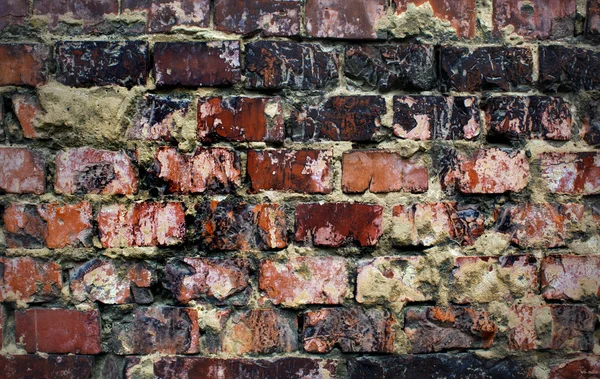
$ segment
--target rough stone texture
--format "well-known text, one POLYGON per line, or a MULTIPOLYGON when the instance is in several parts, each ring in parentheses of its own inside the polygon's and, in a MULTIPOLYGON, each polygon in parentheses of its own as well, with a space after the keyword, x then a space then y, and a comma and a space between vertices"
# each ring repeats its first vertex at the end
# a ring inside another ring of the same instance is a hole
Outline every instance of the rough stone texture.
POLYGON ((336 85, 338 81, 338 59, 334 53, 326 52, 318 45, 312 44, 282 41, 258 41, 245 44, 246 57, 245 64, 246 88, 253 89, 267 89, 271 90, 286 89, 301 90, 320 89, 331 86, 336 85))
POLYGON ((355 242, 362 246, 375 246, 383 232, 382 225, 382 214, 383 210, 382 206, 354 203, 310 203, 306 204, 299 204, 296 209, 295 220, 295 241, 311 241, 314 245, 321 246, 338 247, 349 242, 355 242))
POLYGON ((46 177, 45 160, 41 154, 30 149, 26 148, 18 148, 0 147, 0 190, 10 193, 24 194, 22 193, 40 194, 44 193, 46 184, 46 177))
POLYGON ((208 27, 210 18, 210 0, 123 0, 121 3, 121 8, 124 14, 143 14, 145 19, 146 27, 146 31, 150 33, 155 33, 168 32, 177 27, 208 27))
POLYGON ((35 122, 41 114, 40 104, 35 96, 28 94, 14 94, 11 99, 13 105, 13 109, 23 133, 24 138, 29 139, 34 139, 38 137, 35 126, 35 122))
POLYGON ((549 152, 541 154, 540 161, 541 176, 544 180, 550 192, 562 194, 580 194, 587 195, 600 193, 600 154, 596 152, 563 153, 557 152, 549 152))
POLYGON ((306 5, 306 30, 308 35, 314 37, 327 38, 366 39, 377 38, 377 25, 380 19, 384 17, 386 13, 387 4, 385 0, 368 0, 358 1, 350 3, 343 0, 307 0, 306 5))
POLYGON ((250 192, 257 192, 263 190, 290 191, 294 192, 327 194, 332 192, 331 168, 332 162, 332 152, 328 150, 249 150, 247 157, 247 172, 250 182, 250 192))
POLYGON ((457 37, 465 39, 470 39, 475 36, 476 26, 476 0, 470 0, 394 0, 396 5, 396 14, 401 15, 406 12, 408 8, 413 6, 420 7, 427 3, 431 8, 432 12, 432 16, 450 23, 451 27, 456 30, 457 37))
POLYGON ((62 285, 62 280, 61 267, 57 263, 40 260, 28 257, 9 258, 0 257, 0 301, 7 302, 16 302, 17 304, 30 303, 36 303, 50 301, 60 296, 62 285))
POLYGON ((352 81, 351 83, 366 90, 378 89, 384 91, 399 89, 408 90, 432 90, 436 84, 436 73, 433 45, 402 44, 400 45, 348 45, 345 50, 344 73, 352 81))
POLYGON ((265 250, 286 248, 287 244, 286 230, 287 231, 285 214, 283 208, 277 204, 263 204, 251 205, 244 202, 212 201, 196 205, 196 226, 198 230, 202 245, 211 250, 265 250))
POLYGON ((535 257, 527 255, 511 255, 513 256, 493 257, 486 256, 476 257, 455 257, 451 280, 451 300, 459 304, 474 303, 488 303, 494 301, 502 301, 506 302, 538 292, 538 264, 535 257))
POLYGON ((298 35, 300 31, 301 11, 301 2, 297 0, 251 0, 247 1, 227 0, 216 0, 214 5, 215 9, 215 29, 226 32, 236 33, 245 35, 260 31, 263 36, 294 36, 298 35))
POLYGON ((214 41, 212 42, 157 42, 154 46, 154 73, 156 85, 160 87, 171 86, 197 87, 208 86, 228 86, 237 83, 241 80, 240 59, 240 45, 238 41, 214 41))
POLYGON ((198 103, 198 138, 203 142, 209 142, 223 140, 237 142, 284 142, 284 122, 282 105, 280 97, 229 97, 225 98, 219 97, 199 98, 198 103))
POLYGON ((308 304, 341 304, 350 292, 348 277, 348 272, 345 259, 336 257, 296 257, 283 262, 268 260, 261 261, 259 269, 259 286, 266 294, 273 304, 289 307, 296 307, 308 304))
POLYGON ((511 30, 527 39, 553 39, 573 36, 575 27, 575 19, 577 8, 576 0, 536 0, 526 3, 515 0, 493 0, 493 12, 494 32, 496 36, 501 37, 504 29, 512 27, 511 30))
POLYGON ((485 110, 488 129, 488 139, 494 140, 535 139, 542 139, 564 141, 571 139, 572 118, 569 106, 562 98, 539 96, 518 97, 508 96, 500 96, 487 99, 485 110))
POLYGON ((533 82, 533 59, 532 52, 529 48, 492 46, 475 48, 471 50, 467 47, 441 46, 441 75, 443 91, 462 91, 473 92, 485 90, 519 91, 527 89, 533 82))
POLYGON ((562 364, 553 366, 550 371, 550 379, 567 379, 576 377, 587 378, 592 378, 600 376, 600 357, 591 355, 578 358, 562 364))
POLYGON ((583 116, 582 121, 581 135, 584 141, 591 145, 600 145, 600 101, 593 99, 589 101, 587 110, 583 116))
POLYGON ((366 309, 355 307, 347 307, 345 308, 327 308, 319 310, 305 312, 303 316, 304 320, 303 337, 304 350, 310 353, 328 353, 336 346, 343 352, 349 353, 351 352, 392 353, 394 349, 394 334, 392 329, 395 323, 394 317, 386 311, 374 308, 366 309))
POLYGON ((88 379, 92 374, 92 370, 94 363, 94 356, 56 355, 45 356, 31 355, 2 355, 0 358, 0 370, 6 379, 21 379, 24 372, 32 378, 49 379, 88 379))
POLYGON ((316 106, 299 105, 292 111, 291 120, 291 127, 292 139, 296 141, 330 140, 335 141, 368 141, 373 139, 376 133, 380 130, 381 122, 381 116, 386 110, 385 100, 379 96, 337 96, 329 98, 326 102, 316 106))
POLYGON ((556 45, 551 45, 547 46, 540 46, 539 51, 539 85, 542 90, 553 92, 562 91, 595 90, 600 89, 600 54, 592 50, 556 45))
POLYGON ((404 331, 411 343, 412 353, 426 353, 457 349, 484 348, 491 348, 498 328, 490 318, 489 313, 471 308, 454 306, 452 307, 439 307, 411 308, 406 311, 405 316, 404 331))
POLYGON ((410 206, 397 205, 393 209, 393 228, 392 237, 395 244, 400 246, 411 245, 433 246, 450 239, 462 245, 472 245, 478 237, 484 233, 485 229, 484 225, 485 221, 483 214, 476 209, 466 208, 458 210, 456 202, 445 202, 443 203, 423 203, 410 206))
POLYGON ((14 25, 21 25, 29 15, 29 0, 6 0, 3 4, 2 10, 0 8, 0 31, 6 27, 14 25))
POLYGON ((542 294, 545 299, 554 300, 572 300, 579 301, 591 298, 600 298, 600 256, 592 256, 558 255, 552 255, 544 258, 541 263, 541 278, 542 294))
POLYGON ((461 139, 472 140, 480 134, 480 112, 477 97, 411 96, 394 96, 394 109, 393 130, 395 135, 401 138, 415 140, 450 140, 461 139))
POLYGON ((38 86, 46 83, 48 75, 48 63, 50 56, 50 50, 48 46, 40 44, 0 44, 0 86, 18 85, 29 86, 38 86))
POLYGON ((177 120, 185 117, 188 111, 191 101, 185 98, 176 98, 169 96, 147 94, 139 99, 135 108, 136 110, 132 120, 131 126, 128 130, 127 137, 134 140, 159 141, 172 141, 179 132, 177 120))
POLYGON ((342 160, 342 190, 346 193, 362 193, 368 190, 373 193, 398 192, 408 192, 419 193, 426 192, 428 188, 428 169, 416 159, 404 159, 396 152, 381 150, 356 150, 344 153, 342 160))

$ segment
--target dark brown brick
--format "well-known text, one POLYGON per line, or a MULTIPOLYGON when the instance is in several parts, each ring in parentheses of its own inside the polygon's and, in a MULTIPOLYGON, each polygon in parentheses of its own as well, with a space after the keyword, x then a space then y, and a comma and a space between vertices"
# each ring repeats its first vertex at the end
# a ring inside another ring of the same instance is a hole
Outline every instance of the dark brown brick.
POLYGON ((600 377, 600 358, 596 355, 584 355, 565 363, 551 367, 549 379, 554 379, 590 378, 589 379, 600 377))
POLYGON ((0 31, 6 27, 23 24, 29 15, 29 0, 6 0, 3 4, 3 6, 0 10, 0 31))
POLYGON ((573 36, 575 27, 575 19, 577 8, 576 0, 556 0, 552 1, 540 0, 534 0, 527 3, 523 3, 516 0, 493 0, 493 13, 494 33, 498 38, 503 36, 502 30, 511 26, 515 33, 527 39, 553 39, 573 36))
POLYGON ((244 1, 232 0, 216 0, 214 5, 215 9, 215 29, 226 32, 236 33, 245 35, 255 32, 260 31, 263 36, 293 36, 298 35, 300 31, 301 11, 301 2, 298 0, 248 0, 244 1))
POLYGON ((16 258, 0 258, 0 302, 33 303, 50 301, 60 296, 62 285, 62 274, 60 265, 53 262, 49 262, 27 257, 20 257, 16 258))
POLYGON ((542 90, 553 92, 563 92, 585 90, 596 90, 600 89, 600 53, 587 49, 563 46, 559 45, 539 46, 539 85, 542 90))
POLYGON ((456 37, 468 39, 475 37, 476 25, 476 0, 394 0, 396 5, 396 15, 401 16, 405 13, 409 5, 413 5, 418 7, 427 4, 431 7, 434 17, 449 23, 456 31, 456 37))
POLYGON ((306 30, 309 36, 313 37, 328 38, 363 39, 372 39, 377 38, 377 32, 376 27, 379 20, 385 17, 388 3, 384 0, 361 0, 352 2, 348 2, 343 0, 306 0, 306 30))
POLYGON ((600 0, 587 0, 587 18, 585 28, 586 35, 589 37, 596 38, 600 35, 600 0))
POLYGON ((584 103, 583 115, 582 122, 581 135, 584 141, 591 145, 595 145, 596 146, 600 145, 600 100, 591 99, 588 103, 584 103))
POLYGON ((210 14, 210 0, 122 0, 121 7, 124 14, 137 14, 141 13, 145 16, 146 22, 146 31, 152 33, 169 32, 175 27, 180 27, 185 26, 205 28, 209 26, 210 14))
POLYGON ((541 282, 542 294, 545 299, 554 300, 571 300, 580 301, 589 299, 600 298, 600 256, 554 255, 543 257, 541 268, 541 282))
POLYGON ((91 377, 94 364, 94 356, 70 355, 51 355, 47 356, 29 355, 0 355, 0 370, 3 374, 3 379, 24 379, 24 373, 27 373, 27 378, 52 379, 87 379, 91 377))
POLYGON ((147 94, 138 100, 135 106, 135 113, 132 118, 131 125, 127 133, 128 138, 136 140, 165 141, 173 141, 180 135, 179 124, 177 120, 186 116, 191 102, 189 99, 176 97, 150 94, 147 94))
POLYGON ((37 86, 43 84, 47 81, 48 69, 47 65, 50 55, 50 51, 48 46, 40 44, 0 44, 0 86, 8 86, 13 85, 18 86, 22 85, 27 86, 37 86))
POLYGON ((45 160, 41 154, 28 148, 20 148, 0 147, 0 189, 9 193, 24 194, 28 193, 33 194, 42 194, 45 192, 46 180, 46 175, 45 160))
POLYGON ((591 195, 600 193, 600 153, 596 152, 582 152, 572 153, 550 152, 540 154, 541 176, 545 182, 550 192, 562 194, 576 194, 591 195))

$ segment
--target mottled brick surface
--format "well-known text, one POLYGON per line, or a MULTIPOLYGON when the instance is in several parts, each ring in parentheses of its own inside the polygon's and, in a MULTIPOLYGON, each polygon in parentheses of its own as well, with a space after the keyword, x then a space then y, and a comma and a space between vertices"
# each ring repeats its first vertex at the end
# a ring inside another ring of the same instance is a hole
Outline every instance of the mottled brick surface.
POLYGON ((215 0, 215 27, 217 30, 241 34, 248 34, 260 31, 263 36, 293 36, 298 35, 300 31, 301 13, 301 2, 297 0, 255 0, 247 1, 225 0, 215 0))
POLYGON ((456 35, 461 38, 468 39, 475 37, 476 19, 476 0, 433 0, 429 1, 421 0, 394 0, 396 7, 396 14, 401 16, 411 6, 423 6, 427 3, 431 8, 434 17, 449 22, 452 27, 456 32, 456 35))
POLYGON ((0 44, 0 85, 5 86, 14 85, 37 86, 43 84, 47 81, 48 73, 48 69, 47 65, 50 57, 50 50, 48 46, 40 44, 0 44))
POLYGON ((540 159, 541 176, 545 182, 549 191, 554 193, 571 194, 582 194, 587 195, 600 193, 600 154, 591 151, 589 152, 567 153, 555 152, 541 154, 540 159))
POLYGON ((377 31, 376 29, 378 21, 385 16, 387 5, 385 0, 358 1, 351 3, 341 0, 307 0, 306 5, 306 28, 308 35, 315 37, 325 37, 355 39, 368 39, 377 38, 377 31))
POLYGON ((529 39, 552 39, 573 36, 575 27, 575 16, 577 8, 576 0, 565 0, 545 1, 541 0, 524 3, 514 0, 493 0, 493 12, 494 32, 497 36, 502 34, 503 29, 511 27, 517 34, 529 39))
POLYGON ((9 193, 26 193, 41 194, 45 191, 46 181, 46 175, 45 160, 42 155, 28 148, 16 148, 2 147, 0 150, 0 189, 9 193))

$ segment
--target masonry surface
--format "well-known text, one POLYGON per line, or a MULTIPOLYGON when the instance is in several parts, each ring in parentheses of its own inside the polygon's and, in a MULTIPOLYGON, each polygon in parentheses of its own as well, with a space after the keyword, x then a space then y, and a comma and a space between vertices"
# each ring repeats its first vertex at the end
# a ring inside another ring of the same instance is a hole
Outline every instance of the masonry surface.
POLYGON ((206 378, 210 379, 423 378, 600 378, 600 3, 596 0, 53 0, 0 0, 0 378, 206 378))

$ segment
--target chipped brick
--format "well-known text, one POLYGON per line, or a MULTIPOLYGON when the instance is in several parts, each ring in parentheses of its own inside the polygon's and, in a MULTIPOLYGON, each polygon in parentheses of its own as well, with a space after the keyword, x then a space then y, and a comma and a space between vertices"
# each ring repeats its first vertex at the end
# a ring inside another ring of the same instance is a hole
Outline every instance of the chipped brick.
POLYGON ((0 10, 0 31, 6 27, 7 28, 14 25, 22 25, 29 15, 29 0, 7 0, 3 3, 3 7, 0 10))
POLYGON ((549 377, 551 379, 568 379, 577 377, 588 378, 600 377, 600 357, 593 355, 578 357, 565 363, 551 367, 549 377))
POLYGON ((542 153, 540 157, 541 175, 551 193, 568 194, 577 194, 590 195, 600 193, 600 154, 596 152, 587 152, 567 153, 552 152, 548 153, 542 153))
POLYGON ((27 303, 32 303, 50 301, 60 296, 62 285, 62 277, 61 268, 58 264, 28 257, 10 258, 6 258, 0 257, 0 266, 1 270, 0 285, 0 301, 8 302, 27 303))
POLYGON ((102 24, 105 17, 110 15, 116 16, 118 12, 118 0, 96 0, 92 1, 86 0, 33 0, 33 14, 37 16, 47 16, 49 19, 48 29, 52 31, 60 31, 61 21, 65 21, 66 23, 73 22, 72 19, 81 21, 83 32, 97 32, 102 29, 97 27, 102 24))
POLYGON ((300 31, 301 9, 301 2, 296 0, 254 0, 248 1, 226 0, 215 0, 215 29, 226 32, 242 34, 246 35, 252 33, 260 31, 263 36, 293 36, 298 35, 300 31))
POLYGON ((522 3, 516 0, 493 0, 493 12, 494 34, 501 38, 505 28, 512 27, 515 33, 527 39, 553 39, 567 37, 573 37, 575 26, 575 19, 577 8, 576 0, 558 0, 552 1, 540 0, 536 0, 526 3, 522 3))
POLYGON ((137 102, 131 126, 127 133, 127 137, 134 140, 167 141, 172 141, 176 135, 180 133, 178 120, 186 116, 191 102, 189 99, 149 94, 147 94, 137 102))
POLYGON ((36 133, 35 123, 41 112, 40 104, 35 96, 28 94, 16 94, 12 96, 13 110, 16 116, 22 131, 24 137, 28 139, 33 139, 37 137, 37 131, 36 133))
POLYGON ((379 20, 385 17, 386 13, 387 4, 385 0, 379 0, 348 2, 341 0, 307 0, 306 5, 306 30, 309 36, 313 37, 328 38, 365 39, 372 39, 377 38, 377 32, 376 27, 379 20))
POLYGON ((396 4, 396 15, 403 15, 411 4, 417 7, 429 4, 435 18, 449 22, 453 29, 455 29, 457 37, 467 39, 475 38, 476 22, 476 0, 394 0, 396 4))
POLYGON ((9 193, 25 194, 23 193, 44 194, 46 182, 45 165, 45 159, 39 153, 27 148, 18 148, 0 147, 0 189, 9 193))
POLYGON ((600 53, 591 50, 557 45, 539 46, 539 85, 542 90, 546 91, 555 92, 559 91, 563 92, 585 90, 596 90, 600 89, 600 53))
POLYGON ((0 44, 0 86, 9 86, 13 85, 18 86, 22 85, 27 86, 37 86, 43 84, 47 81, 48 71, 47 65, 50 57, 50 51, 48 46, 40 44, 0 44))
POLYGON ((582 121, 581 135, 584 141, 591 145, 600 145, 600 101, 596 100, 590 100, 585 111, 583 116, 582 121))
POLYGON ((541 278, 542 294, 546 299, 555 300, 574 300, 578 301, 590 298, 600 298, 600 256, 556 255, 544 257, 541 264, 541 278))
POLYGON ((210 0, 124 0, 120 2, 124 14, 137 14, 142 13, 146 22, 146 31, 152 33, 169 32, 175 27, 200 27, 205 28, 209 26, 210 10, 210 0))

